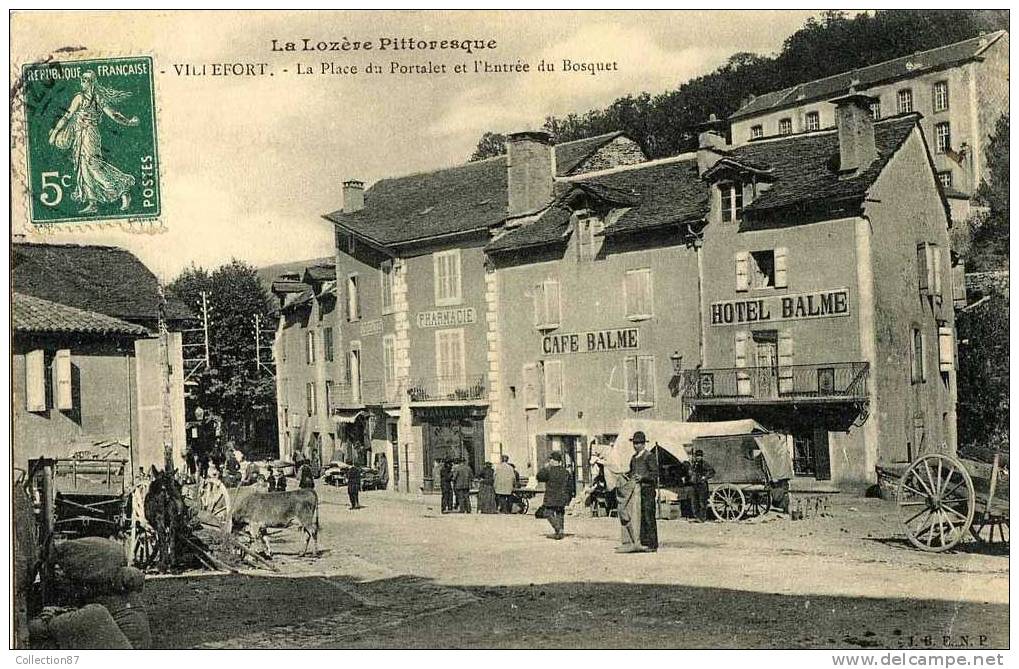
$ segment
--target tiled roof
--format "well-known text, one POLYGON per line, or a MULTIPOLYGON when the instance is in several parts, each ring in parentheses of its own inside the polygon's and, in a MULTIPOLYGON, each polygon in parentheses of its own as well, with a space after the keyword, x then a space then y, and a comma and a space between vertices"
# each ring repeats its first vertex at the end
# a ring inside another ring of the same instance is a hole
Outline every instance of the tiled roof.
POLYGON ((570 212, 564 201, 577 189, 626 205, 619 200, 629 199, 633 204, 621 217, 603 231, 609 236, 704 219, 709 212, 708 187, 699 177, 696 158, 658 161, 637 167, 610 172, 584 181, 575 181, 537 221, 514 230, 491 242, 485 249, 490 252, 508 251, 563 241, 569 232, 570 212))
MULTIPOLYGON (((443 235, 486 229, 503 221, 507 212, 507 159, 505 155, 434 171, 380 180, 365 192, 365 209, 349 214, 339 210, 326 214, 325 218, 383 246, 443 235)), ((622 133, 610 133, 605 135, 564 143, 555 147, 558 174, 564 175, 622 133)))
POLYGON ((336 279, 336 264, 320 264, 311 266, 305 269, 303 279, 306 284, 308 281, 319 282, 334 280, 336 279))
MULTIPOLYGON (((159 314, 160 300, 157 277, 131 253, 119 247, 93 245, 14 243, 12 253, 12 286, 17 292, 129 321, 155 321, 159 314)), ((166 299, 167 317, 171 320, 182 320, 195 317, 184 304, 174 299, 166 299)))
POLYGON ((919 114, 911 114, 882 120, 874 124, 878 158, 863 173, 847 178, 840 178, 838 136, 836 130, 789 136, 774 140, 750 143, 733 149, 731 153, 734 159, 769 166, 772 186, 744 208, 745 213, 763 212, 782 208, 826 204, 844 203, 848 200, 862 199, 891 157, 917 125, 919 114))
POLYGON ((891 60, 758 96, 736 111, 730 118, 734 120, 804 103, 831 98, 845 93, 853 86, 859 91, 884 82, 915 76, 923 72, 951 66, 978 57, 992 44, 1008 34, 1002 30, 926 51, 919 52, 891 60))
POLYGON ((17 333, 44 334, 69 334, 120 335, 138 337, 146 337, 150 333, 143 327, 99 313, 80 309, 33 296, 15 292, 12 299, 12 308, 13 330, 17 333))

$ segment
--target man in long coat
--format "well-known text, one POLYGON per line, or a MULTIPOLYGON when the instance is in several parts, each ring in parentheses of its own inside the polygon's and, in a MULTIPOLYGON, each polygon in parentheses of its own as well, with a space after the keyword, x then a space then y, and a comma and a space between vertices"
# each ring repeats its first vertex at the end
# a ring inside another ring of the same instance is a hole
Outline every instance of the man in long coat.
POLYGON ((658 547, 657 527, 655 518, 657 497, 658 469, 656 458, 646 447, 646 435, 641 431, 636 431, 631 439, 634 451, 625 483, 619 487, 620 497, 620 507, 618 512, 623 529, 623 544, 619 552, 633 552, 656 551, 658 547))
POLYGON ((563 454, 557 451, 550 452, 547 464, 537 472, 537 481, 545 483, 545 488, 542 505, 546 517, 554 531, 553 538, 558 540, 564 537, 564 525, 565 507, 570 503, 575 491, 572 474, 563 465, 563 454))
POLYGON ((461 513, 471 513, 470 494, 470 490, 474 477, 473 471, 463 458, 459 458, 456 465, 453 469, 453 488, 456 499, 457 510, 461 513))
POLYGON ((512 513, 512 496, 517 478, 516 470, 509 462, 509 456, 501 455, 501 461, 495 468, 495 491, 499 513, 512 513))

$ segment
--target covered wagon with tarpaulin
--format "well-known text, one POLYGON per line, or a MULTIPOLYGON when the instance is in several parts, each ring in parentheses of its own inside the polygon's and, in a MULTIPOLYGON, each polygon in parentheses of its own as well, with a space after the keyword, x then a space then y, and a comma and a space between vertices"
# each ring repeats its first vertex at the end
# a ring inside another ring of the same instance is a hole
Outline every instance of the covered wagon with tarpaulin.
POLYGON ((662 504, 677 504, 692 497, 693 489, 689 481, 689 462, 696 449, 704 450, 704 460, 714 468, 716 474, 709 483, 709 503, 716 516, 722 521, 734 521, 745 517, 765 514, 773 507, 788 508, 788 482, 792 477, 791 459, 785 435, 772 432, 752 419, 730 421, 700 422, 646 420, 625 420, 620 426, 616 444, 601 455, 609 487, 614 487, 610 481, 614 473, 622 473, 628 470, 633 451, 629 440, 637 430, 645 433, 652 453, 657 457, 660 487, 659 500, 662 504))

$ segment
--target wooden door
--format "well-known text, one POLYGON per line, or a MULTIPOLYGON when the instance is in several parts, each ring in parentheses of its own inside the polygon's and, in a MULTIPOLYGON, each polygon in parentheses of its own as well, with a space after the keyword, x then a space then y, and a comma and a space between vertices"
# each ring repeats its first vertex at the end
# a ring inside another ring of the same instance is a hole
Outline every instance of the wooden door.
POLYGON ((777 333, 770 331, 759 333, 754 333, 755 371, 755 397, 762 398, 776 398, 778 394, 778 352, 777 333))

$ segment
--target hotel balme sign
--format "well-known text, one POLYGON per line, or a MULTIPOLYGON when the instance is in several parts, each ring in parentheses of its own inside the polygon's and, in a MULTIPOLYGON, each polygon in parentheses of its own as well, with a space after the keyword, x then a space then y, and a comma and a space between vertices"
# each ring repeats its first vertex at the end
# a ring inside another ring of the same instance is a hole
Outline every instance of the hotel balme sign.
POLYGON ((848 316, 850 312, 850 300, 848 287, 798 294, 779 295, 715 302, 710 305, 710 324, 714 326, 735 325, 760 322, 770 322, 844 316, 848 316))

